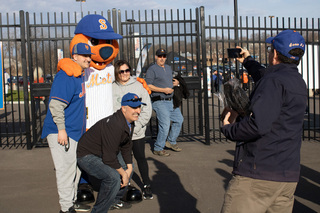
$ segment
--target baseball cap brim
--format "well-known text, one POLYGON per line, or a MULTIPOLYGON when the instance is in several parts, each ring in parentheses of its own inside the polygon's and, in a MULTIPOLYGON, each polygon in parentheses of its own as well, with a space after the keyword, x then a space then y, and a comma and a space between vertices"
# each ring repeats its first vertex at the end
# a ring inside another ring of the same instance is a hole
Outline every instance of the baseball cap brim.
POLYGON ((161 54, 157 54, 157 56, 168 55, 165 53, 159 53, 161 54))
POLYGON ((145 103, 138 101, 136 102, 128 102, 128 104, 122 106, 127 106, 134 107, 132 108, 138 107, 142 105, 147 105, 145 103))
POLYGON ((85 32, 86 33, 81 33, 83 34, 90 37, 97 39, 108 40, 118 39, 122 39, 123 37, 120 35, 116 33, 112 32, 85 32))
POLYGON ((270 43, 270 45, 275 37, 270 37, 268 38, 267 38, 265 42, 268 43, 270 43))

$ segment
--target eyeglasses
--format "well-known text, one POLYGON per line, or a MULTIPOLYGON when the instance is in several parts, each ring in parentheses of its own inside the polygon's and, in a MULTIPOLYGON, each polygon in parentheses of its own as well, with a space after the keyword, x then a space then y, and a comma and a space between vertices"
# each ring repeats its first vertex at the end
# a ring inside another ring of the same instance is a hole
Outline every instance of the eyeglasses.
POLYGON ((166 55, 159 55, 158 58, 166 58, 166 55))
POLYGON ((122 74, 126 73, 130 73, 131 70, 129 69, 125 69, 127 70, 120 70, 118 71, 122 74))
POLYGON ((141 102, 142 98, 134 98, 129 100, 123 101, 126 102, 141 102))

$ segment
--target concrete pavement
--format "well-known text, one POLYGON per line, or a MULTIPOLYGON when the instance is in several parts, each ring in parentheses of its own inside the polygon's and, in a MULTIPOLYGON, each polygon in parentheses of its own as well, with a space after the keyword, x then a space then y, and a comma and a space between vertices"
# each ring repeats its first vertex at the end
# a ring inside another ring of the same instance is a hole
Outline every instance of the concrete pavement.
MULTIPOLYGON (((212 142, 209 147, 198 141, 188 141, 184 138, 179 138, 179 146, 184 150, 179 153, 169 150, 171 157, 156 156, 152 154, 149 143, 146 144, 146 154, 148 161, 154 196, 154 200, 145 200, 137 204, 133 204, 132 208, 125 210, 114 210, 109 212, 136 213, 148 212, 157 213, 194 213, 198 212, 205 213, 214 213, 219 212, 222 204, 225 189, 231 176, 234 148, 234 142, 212 142)), ((49 148, 45 147, 31 150, 19 148, 3 148, 0 155, 1 169, 0 182, 0 212, 13 213, 59 213, 58 195, 56 188, 54 168, 49 148)), ((296 192, 296 198, 295 207, 293 212, 298 213, 320 212, 320 142, 311 141, 304 141, 302 145, 301 176, 296 192)), ((136 175, 131 183, 139 188, 140 182, 138 169, 135 169, 136 175)))

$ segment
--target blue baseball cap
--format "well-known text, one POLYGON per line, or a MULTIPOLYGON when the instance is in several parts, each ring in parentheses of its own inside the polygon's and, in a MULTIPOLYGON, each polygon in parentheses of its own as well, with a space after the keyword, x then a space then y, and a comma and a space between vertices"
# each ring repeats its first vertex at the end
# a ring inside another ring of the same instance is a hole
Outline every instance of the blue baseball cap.
POLYGON ((72 51, 72 55, 76 54, 83 55, 93 55, 95 54, 91 52, 91 49, 89 45, 84 43, 79 43, 75 44, 72 51))
POLYGON ((299 48, 305 51, 305 41, 301 34, 293 30, 284 30, 274 37, 270 37, 266 39, 266 43, 269 43, 273 45, 273 47, 283 55, 291 59, 295 60, 299 60, 299 58, 300 57, 289 54, 289 51, 296 48, 299 48))
POLYGON ((83 34, 92 38, 99 39, 108 40, 119 39, 124 38, 120 35, 114 32, 114 31, 110 24, 103 16, 95 14, 89 14, 82 18, 77 25, 74 33, 77 34, 83 34))
POLYGON ((133 93, 128 93, 126 94, 122 97, 121 106, 129 106, 134 108, 139 106, 142 105, 146 105, 145 103, 141 102, 142 98, 139 98, 138 95, 137 95, 133 93))

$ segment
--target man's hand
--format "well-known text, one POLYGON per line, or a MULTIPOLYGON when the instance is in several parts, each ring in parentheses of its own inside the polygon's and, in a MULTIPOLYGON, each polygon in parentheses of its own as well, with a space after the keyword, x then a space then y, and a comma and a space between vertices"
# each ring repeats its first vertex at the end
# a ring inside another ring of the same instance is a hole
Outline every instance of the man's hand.
POLYGON ((67 144, 68 144, 68 136, 65 129, 61 129, 63 130, 59 130, 58 133, 58 143, 63 146, 67 144))
POLYGON ((231 114, 229 111, 225 116, 225 117, 223 121, 223 126, 230 124, 230 122, 228 121, 231 115, 231 114))
POLYGON ((171 88, 163 88, 163 93, 168 94, 170 94, 174 92, 175 91, 171 88))
POLYGON ((125 171, 121 176, 122 181, 121 182, 121 188, 122 188, 128 185, 129 181, 129 177, 127 173, 125 171))
POLYGON ((239 58, 235 58, 241 63, 243 63, 244 59, 248 57, 249 55, 250 57, 250 54, 248 50, 239 46, 237 46, 235 47, 241 49, 240 55, 243 57, 239 58))
POLYGON ((177 79, 173 79, 173 86, 179 86, 179 81, 177 79))
POLYGON ((175 91, 171 88, 163 88, 157 87, 151 84, 148 85, 148 86, 151 91, 154 92, 159 92, 167 94, 170 94, 174 92, 175 91))

